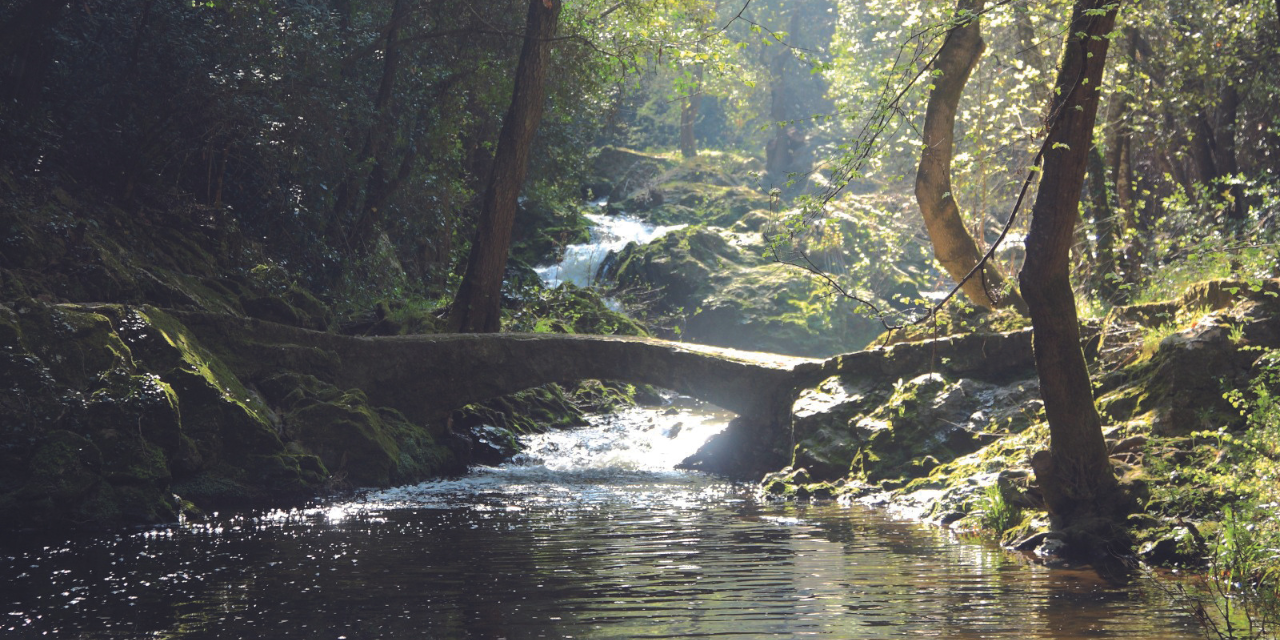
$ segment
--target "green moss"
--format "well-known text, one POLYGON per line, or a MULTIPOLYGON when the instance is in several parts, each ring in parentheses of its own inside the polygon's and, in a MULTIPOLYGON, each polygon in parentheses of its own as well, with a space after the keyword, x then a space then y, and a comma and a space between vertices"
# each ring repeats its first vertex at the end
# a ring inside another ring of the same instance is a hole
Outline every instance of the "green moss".
POLYGON ((144 439, 111 430, 99 433, 95 440, 102 453, 102 476, 113 485, 130 484, 160 488, 166 487, 171 479, 171 475, 165 453, 161 448, 150 443, 144 439))
POLYGON ((887 346, 898 343, 923 341, 966 333, 1000 333, 1024 329, 1030 326, 1030 320, 1011 309, 986 310, 959 300, 948 305, 937 313, 936 320, 916 325, 910 325, 883 333, 874 339, 873 343, 879 346, 887 346))
POLYGON ((127 375, 135 369, 131 352, 115 332, 110 319, 103 314, 70 305, 37 305, 28 308, 28 312, 21 316, 22 330, 26 343, 49 369, 51 375, 60 382, 80 391, 90 390, 102 384, 111 376, 127 375))
POLYGON ((282 446, 276 437, 269 417, 271 412, 256 395, 250 393, 225 364, 201 346, 182 324, 164 312, 150 307, 135 311, 163 342, 151 341, 158 346, 167 345, 171 351, 163 360, 167 363, 178 362, 177 366, 167 371, 158 372, 177 392, 185 410, 190 404, 197 412, 185 412, 184 418, 189 422, 206 417, 203 425, 186 424, 189 430, 226 431, 226 444, 231 448, 257 451, 278 449, 282 446), (203 416, 189 415, 198 412, 212 415, 203 416))
POLYGON ((541 433, 549 430, 585 426, 587 422, 585 412, 565 391, 560 385, 551 384, 526 390, 491 400, 466 406, 455 413, 452 419, 455 425, 462 428, 472 428, 483 424, 500 428, 515 434, 541 433))
POLYGON ((302 479, 311 478, 307 474, 330 473, 361 486, 386 486, 393 483, 413 482, 438 474, 454 466, 454 453, 439 443, 429 428, 413 424, 396 410, 371 407, 361 390, 340 390, 309 375, 279 374, 262 381, 261 386, 264 395, 281 408, 285 434, 292 448, 297 448, 302 479))

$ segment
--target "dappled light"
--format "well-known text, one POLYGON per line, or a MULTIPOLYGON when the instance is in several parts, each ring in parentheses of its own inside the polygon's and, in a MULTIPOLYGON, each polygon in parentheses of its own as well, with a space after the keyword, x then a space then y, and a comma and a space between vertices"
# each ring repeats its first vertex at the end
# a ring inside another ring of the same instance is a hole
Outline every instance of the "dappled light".
POLYGON ((1069 0, 512 0, 484 3, 441 0, 8 0, 0 3, 0 544, 0 635, 20 637, 737 637, 1274 638, 1280 630, 1280 523, 1275 518, 1280 408, 1280 4, 1272 0, 1069 0))

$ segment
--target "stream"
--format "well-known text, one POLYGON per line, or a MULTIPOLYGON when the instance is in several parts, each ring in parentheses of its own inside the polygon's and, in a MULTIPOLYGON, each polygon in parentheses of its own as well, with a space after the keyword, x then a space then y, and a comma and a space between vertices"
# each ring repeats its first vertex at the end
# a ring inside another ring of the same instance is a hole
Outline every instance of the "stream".
MULTIPOLYGON (((1090 572, 1052 569, 1022 561, 991 544, 866 506, 771 502, 752 487, 672 468, 725 426, 732 415, 682 397, 667 407, 638 408, 592 418, 589 427, 526 437, 524 452, 500 467, 476 467, 463 477, 365 493, 288 510, 211 515, 204 521, 72 538, 23 535, 0 539, 0 637, 7 638, 477 638, 751 638, 780 637, 879 638, 898 637, 1055 639, 1111 638, 1176 640, 1200 637, 1194 620, 1149 582, 1110 588, 1090 572)), ((666 231, 631 219, 602 216, 595 242, 566 250, 566 262, 542 272, 550 285, 569 280, 586 285, 606 252, 630 241, 647 241, 666 231)))
POLYGON ((670 467, 726 423, 729 415, 680 399, 671 408, 635 409, 593 419, 591 427, 532 437, 520 458, 498 468, 479 467, 467 476, 381 491, 298 509, 214 516, 207 521, 73 539, 20 538, 8 541, 0 552, 0 638, 594 638, 789 637, 872 638, 905 637, 1045 639, 1114 638, 1161 640, 1199 637, 1193 621, 1150 584, 1108 588, 1089 572, 1050 569, 1020 561, 995 546, 861 505, 774 503, 758 498, 753 488, 670 467))
POLYGON ((534 268, 546 286, 554 288, 567 281, 583 288, 596 283, 596 273, 610 251, 621 251, 629 243, 646 244, 670 231, 685 228, 685 224, 662 226, 649 224, 635 216, 623 213, 611 214, 603 213, 608 199, 602 199, 588 203, 601 212, 584 214, 592 223, 591 242, 568 245, 560 262, 555 264, 541 266, 534 268))

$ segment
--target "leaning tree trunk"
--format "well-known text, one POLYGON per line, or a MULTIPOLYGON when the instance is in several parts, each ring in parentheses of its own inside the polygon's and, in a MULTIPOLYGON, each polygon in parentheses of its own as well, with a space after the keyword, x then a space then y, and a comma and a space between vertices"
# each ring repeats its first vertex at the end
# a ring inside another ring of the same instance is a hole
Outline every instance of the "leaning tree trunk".
POLYGON ((543 112, 544 85, 551 45, 563 0, 530 0, 525 38, 517 67, 511 105, 504 118, 479 217, 477 230, 462 283, 454 301, 449 323, 451 330, 469 333, 496 332, 500 330, 500 291, 507 261, 518 196, 526 176, 531 145, 543 112))
POLYGON ((1049 451, 1039 453, 1031 460, 1054 528, 1066 532, 1070 541, 1096 550, 1100 534, 1105 538, 1119 512, 1120 492, 1109 459, 1080 341, 1078 318, 1069 276, 1069 256, 1079 212, 1079 203, 1099 100, 1099 93, 1107 50, 1116 15, 1114 0, 1076 0, 1049 113, 1042 176, 1026 242, 1026 258, 1019 280, 1032 318, 1034 354, 1050 433, 1049 451))
POLYGON ((967 278, 983 257, 960 215, 951 183, 951 163, 954 146, 954 123, 959 102, 968 79, 984 50, 977 13, 983 9, 984 0, 959 0, 956 9, 958 23, 949 33, 938 54, 934 69, 942 74, 936 78, 928 101, 923 132, 924 145, 916 177, 915 192, 937 260, 957 283, 963 281, 962 290, 974 304, 988 309, 1000 306, 1011 306, 1025 313, 1025 304, 1016 291, 1005 292, 1005 279, 993 264, 986 263, 980 271, 967 278))

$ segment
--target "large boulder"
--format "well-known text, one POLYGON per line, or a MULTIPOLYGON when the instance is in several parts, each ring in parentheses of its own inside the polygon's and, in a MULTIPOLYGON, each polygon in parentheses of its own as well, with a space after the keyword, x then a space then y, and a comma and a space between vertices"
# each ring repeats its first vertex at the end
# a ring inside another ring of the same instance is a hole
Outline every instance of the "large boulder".
MULTIPOLYGON (((213 508, 306 497, 343 479, 349 484, 376 485, 414 481, 458 469, 454 443, 439 442, 439 426, 413 424, 393 410, 371 406, 359 390, 340 390, 309 375, 278 373, 289 368, 319 370, 331 367, 330 359, 310 350, 264 345, 255 349, 262 366, 273 374, 238 375, 172 315, 154 308, 117 305, 51 305, 28 300, 0 306, 0 520, 5 528, 99 526, 172 520, 184 507, 213 508), (266 398, 244 379, 259 381, 266 398)), ((222 340, 250 342, 253 336, 221 335, 222 340)))

